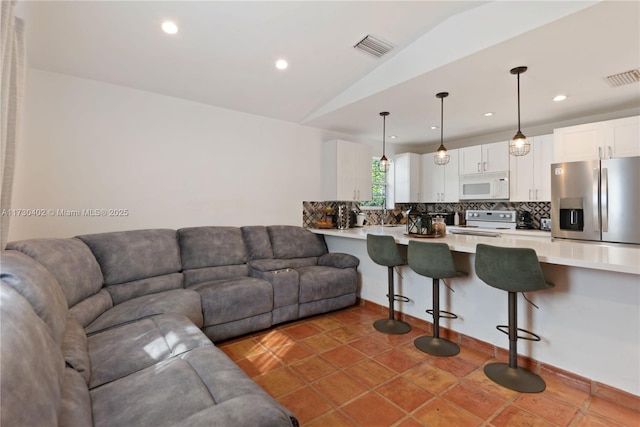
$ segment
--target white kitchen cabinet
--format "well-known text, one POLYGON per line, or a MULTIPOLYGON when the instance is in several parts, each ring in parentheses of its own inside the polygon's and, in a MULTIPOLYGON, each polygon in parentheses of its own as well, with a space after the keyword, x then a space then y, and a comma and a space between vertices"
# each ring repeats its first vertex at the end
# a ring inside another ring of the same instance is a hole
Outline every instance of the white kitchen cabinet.
POLYGON ((555 129, 554 134, 554 163, 638 156, 640 156, 640 115, 626 118, 591 123, 555 129))
POLYGON ((422 172, 423 176, 422 181, 422 201, 426 203, 447 202, 459 202, 459 149, 452 149, 447 151, 451 158, 447 165, 437 165, 433 162, 435 153, 422 154, 422 172))
POLYGON ((554 134, 549 134, 529 138, 531 145, 531 152, 524 156, 510 156, 510 201, 516 201, 520 202, 529 201, 550 201, 551 197, 550 170, 554 154, 554 134))
POLYGON ((323 143, 323 167, 322 188, 323 200, 352 201, 371 200, 372 196, 372 149, 370 145, 341 140, 334 140, 323 143))
POLYGON ((421 155, 413 153, 403 153, 398 155, 394 156, 394 175, 393 179, 394 193, 394 201, 398 203, 421 202, 420 188, 421 184, 421 155))
POLYGON ((508 141, 503 141, 494 143, 480 145, 476 146, 466 147, 459 149, 459 175, 474 174, 488 172, 509 171, 509 160, 508 141))

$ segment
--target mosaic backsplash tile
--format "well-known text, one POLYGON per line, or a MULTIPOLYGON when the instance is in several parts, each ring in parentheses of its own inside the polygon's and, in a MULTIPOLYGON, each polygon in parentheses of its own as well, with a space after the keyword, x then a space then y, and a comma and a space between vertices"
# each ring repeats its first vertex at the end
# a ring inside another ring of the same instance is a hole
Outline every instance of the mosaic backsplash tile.
MULTIPOLYGON (((368 209, 363 211, 366 215, 366 222, 370 225, 379 225, 383 223, 383 215, 385 224, 395 224, 400 222, 400 215, 410 209, 416 209, 421 212, 458 212, 464 215, 465 210, 525 210, 531 213, 534 228, 540 228, 540 218, 550 218, 551 210, 550 202, 504 202, 483 201, 479 202, 439 203, 399 203, 395 205, 395 209, 387 209, 386 212, 381 209, 372 210, 368 209)), ((331 207, 336 214, 340 205, 345 205, 350 210, 360 211, 358 202, 322 201, 304 201, 303 206, 303 228, 316 228, 316 221, 321 221, 325 218, 335 224, 336 220, 334 215, 323 216, 326 212, 326 207, 331 207)))

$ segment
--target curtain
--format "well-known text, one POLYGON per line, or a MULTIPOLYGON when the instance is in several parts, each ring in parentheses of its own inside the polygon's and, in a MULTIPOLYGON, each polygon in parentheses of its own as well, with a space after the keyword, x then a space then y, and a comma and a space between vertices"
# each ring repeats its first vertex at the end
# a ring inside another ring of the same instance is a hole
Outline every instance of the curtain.
POLYGON ((0 136, 1 140, 0 163, 0 209, 2 213, 0 217, 0 249, 4 249, 7 241, 11 216, 7 210, 11 208, 11 200, 15 161, 16 146, 19 136, 24 91, 25 67, 24 22, 19 18, 15 17, 14 10, 17 0, 1 0, 0 4, 1 10, 0 33, 0 74, 1 78, 0 95, 0 136))

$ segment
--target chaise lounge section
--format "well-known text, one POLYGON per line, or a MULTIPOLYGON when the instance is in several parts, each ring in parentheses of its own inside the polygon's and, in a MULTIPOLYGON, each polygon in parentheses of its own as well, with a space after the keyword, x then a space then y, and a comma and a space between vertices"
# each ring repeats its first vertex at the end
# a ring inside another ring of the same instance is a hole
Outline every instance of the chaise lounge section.
POLYGON ((0 423, 8 425, 194 425, 297 426, 296 417, 261 390, 212 342, 264 329, 275 324, 352 305, 356 299, 358 259, 349 255, 328 253, 323 237, 294 226, 252 226, 248 227, 196 227, 177 230, 139 230, 86 235, 68 239, 35 239, 10 243, 2 254, 0 305, 2 339, 1 378, 2 405, 0 423))

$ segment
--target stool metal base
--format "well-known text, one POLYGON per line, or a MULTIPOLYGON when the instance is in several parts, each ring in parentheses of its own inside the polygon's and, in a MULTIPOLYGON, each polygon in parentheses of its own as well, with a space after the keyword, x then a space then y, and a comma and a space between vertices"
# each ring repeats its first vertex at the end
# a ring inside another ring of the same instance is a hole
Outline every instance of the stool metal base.
POLYGON ((381 319, 374 322, 374 328, 379 331, 384 333, 391 334, 403 334, 407 333, 411 330, 411 326, 407 323, 399 320, 393 319, 381 319))
POLYGON ((424 352, 435 356, 439 356, 443 357, 457 355, 460 351, 460 347, 456 344, 446 339, 426 336, 415 338, 414 343, 415 347, 424 352))
POLYGON ((538 393, 544 391, 546 387, 544 380, 536 374, 528 370, 518 367, 513 368, 505 363, 493 363, 485 366, 484 371, 489 378, 498 384, 515 391, 526 393, 538 393))

